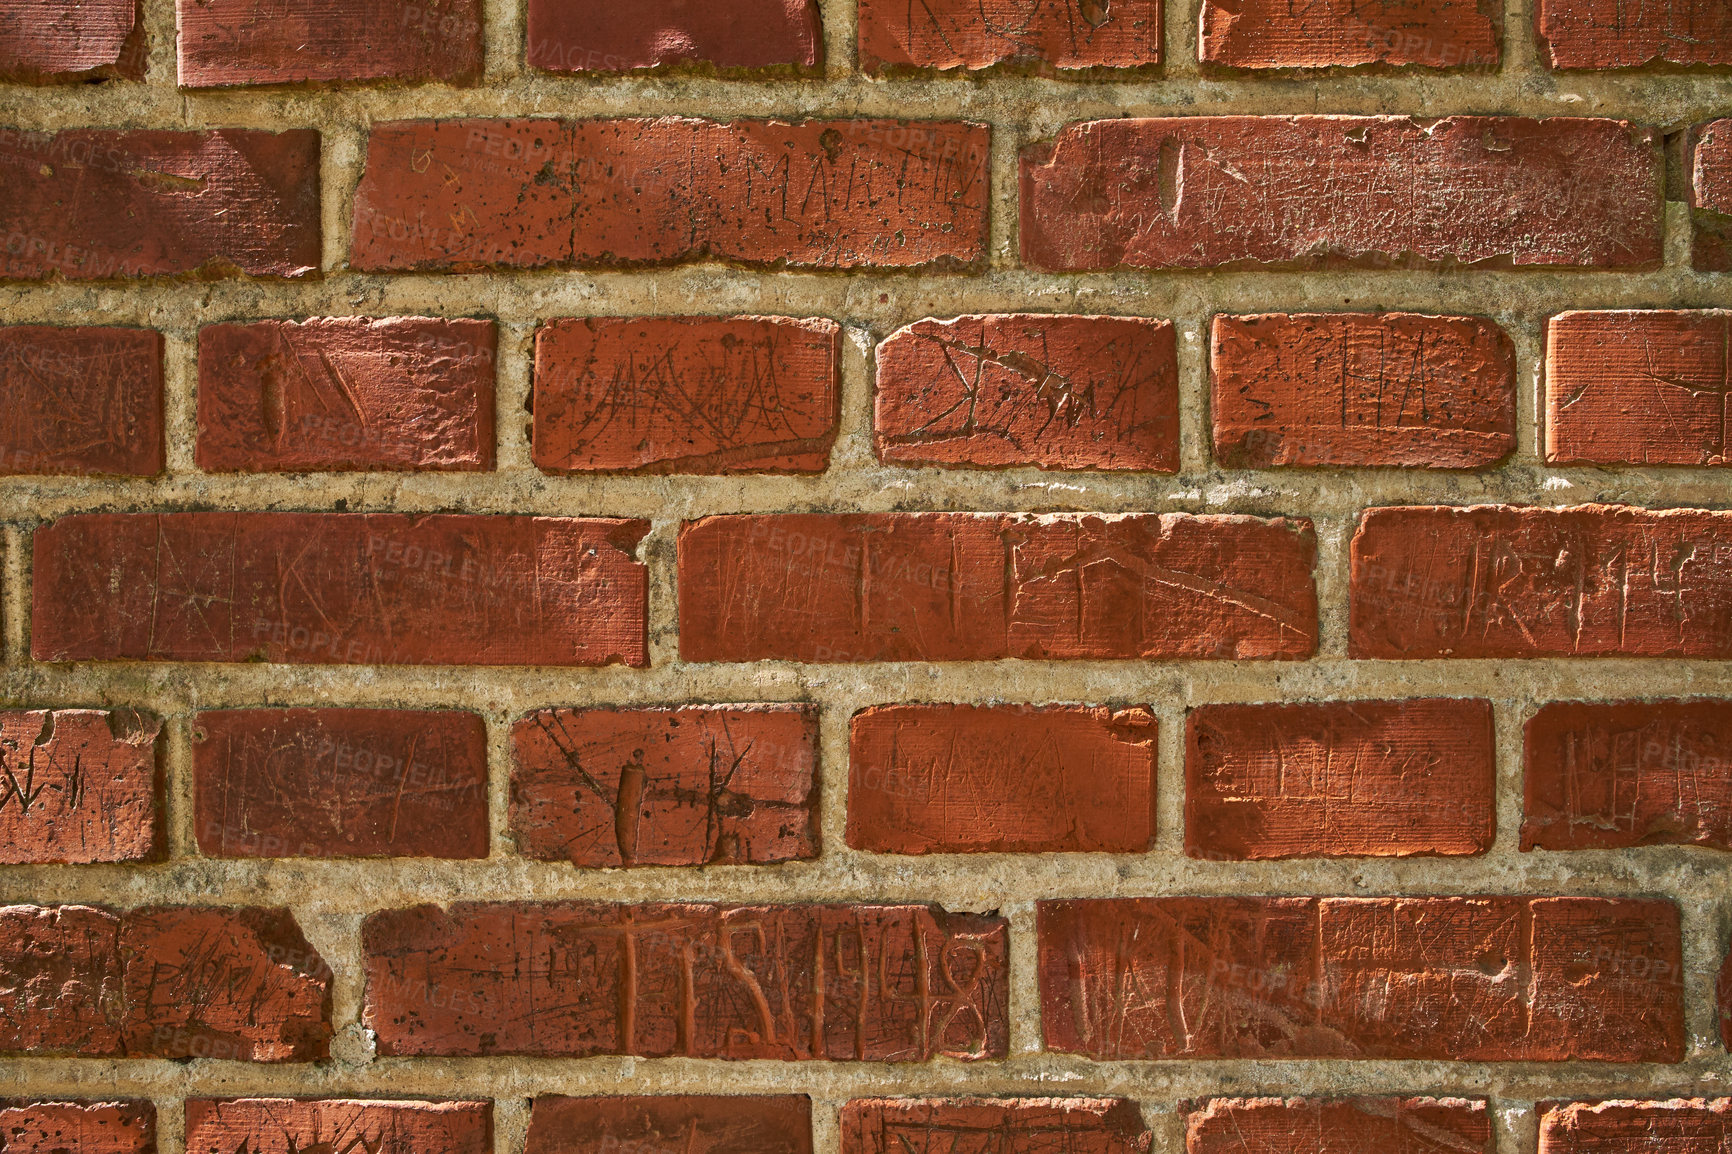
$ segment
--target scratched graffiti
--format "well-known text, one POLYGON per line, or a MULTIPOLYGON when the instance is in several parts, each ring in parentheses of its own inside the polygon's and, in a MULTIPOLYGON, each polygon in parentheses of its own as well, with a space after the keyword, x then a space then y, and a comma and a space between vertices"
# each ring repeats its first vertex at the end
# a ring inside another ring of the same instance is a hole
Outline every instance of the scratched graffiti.
POLYGON ((149 860, 162 848, 157 811, 158 780, 157 743, 161 722, 127 711, 47 710, 0 713, 0 863, 82 863, 149 860))
POLYGON ((749 1151, 753 1154, 812 1154, 811 1102, 806 1096, 662 1095, 630 1097, 570 1097, 545 1094, 534 1099, 526 1147, 527 1154, 733 1154, 749 1151))
POLYGON ((1537 27, 1549 65, 1561 69, 1627 67, 1661 62, 1682 65, 1711 65, 1732 63, 1732 9, 1721 0, 1642 0, 1641 4, 1622 0, 1538 0, 1537 27))
POLYGON ((942 1099, 855 1099, 844 1105, 841 1117, 842 1154, 902 1154, 913 1151, 950 1154, 1148 1154, 1153 1140, 1134 1101, 1120 1098, 1054 1098, 1032 1099, 959 1097, 942 1099))
POLYGON ((186 1103, 186 1148, 189 1154, 425 1154, 491 1154, 491 1103, 481 1102, 422 1102, 327 1099, 315 1101, 262 1097, 229 1100, 189 1099, 186 1103))
POLYGON ((1033 64, 1061 70, 1092 68, 1134 68, 1161 62, 1161 8, 1157 0, 983 0, 861 0, 858 13, 861 65, 866 71, 879 73, 913 68, 975 71, 1006 63, 1033 64))
POLYGON ((1201 60, 1231 68, 1348 67, 1371 64, 1416 65, 1438 68, 1495 66, 1499 57, 1498 29, 1482 0, 1306 0, 1298 5, 1287 0, 1206 0, 1199 15, 1201 60))

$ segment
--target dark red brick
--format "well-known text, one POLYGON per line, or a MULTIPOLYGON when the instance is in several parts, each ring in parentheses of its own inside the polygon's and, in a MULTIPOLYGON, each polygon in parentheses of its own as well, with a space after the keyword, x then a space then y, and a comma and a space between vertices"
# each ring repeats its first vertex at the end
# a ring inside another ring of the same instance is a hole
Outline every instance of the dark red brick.
POLYGON ((493 1154, 492 1103, 483 1101, 402 1101, 329 1099, 317 1100, 261 1097, 223 1100, 189 1098, 185 1105, 187 1154, 310 1154, 327 1151, 333 1154, 493 1154))
POLYGON ((35 531, 31 652, 37 660, 265 661, 295 664, 443 664, 532 665, 647 664, 646 567, 632 556, 648 522, 515 516, 212 512, 169 514, 93 514, 68 516, 35 531))
POLYGON ((0 1100, 0 1131, 8 1154, 156 1154, 156 1114, 154 1104, 147 1100, 101 1101, 48 1101, 0 1100))
POLYGON ((1186 763, 1186 850, 1191 857, 1232 860, 1359 856, 1476 855, 1490 850, 1495 834, 1496 753, 1491 703, 1483 700, 1415 699, 1396 701, 1338 701, 1314 704, 1205 705, 1192 709, 1188 717, 1186 763))
POLYGON ((1590 505, 1552 509, 1503 506, 1382 508, 1366 511, 1353 540, 1350 653, 1359 658, 1511 658, 1553 656, 1732 656, 1732 513, 1679 509, 1658 511, 1620 506, 1590 505))
POLYGON ((0 279, 100 280, 183 274, 301 277, 320 267, 319 132, 299 129, 276 133, 236 129, 207 131, 71 130, 52 135, 0 129, 0 236, 6 237, 0 279))
POLYGON ((197 465, 207 472, 359 470, 489 470, 494 466, 495 327, 493 321, 412 317, 378 319, 345 317, 212 325, 199 330, 197 465))
POLYGON ((1380 466, 1472 468, 1496 463, 1516 448, 1515 354, 1511 341, 1495 323, 1481 319, 1387 313, 1379 314, 1275 314, 1213 318, 1211 410, 1215 458, 1232 467, 1311 466, 1380 466))
POLYGON ((1047 1050, 1107 1060, 1158 1058, 1375 1058, 1475 1061, 1566 1061, 1677 1062, 1683 1057, 1684 1031, 1678 908, 1669 900, 1497 897, 1475 898, 1165 898, 1044 901, 1039 908, 1041 1014, 1047 1050))
POLYGON ((262 858, 345 858, 388 857, 481 858, 488 856, 487 738, 481 717, 462 711, 307 708, 200 711, 193 732, 194 822, 200 852, 209 857, 262 858))
POLYGON ((1014 0, 987 4, 958 0, 930 0, 917 6, 886 0, 860 0, 858 7, 859 62, 864 71, 875 74, 910 68, 977 71, 1005 63, 1032 64, 1059 71, 1096 68, 1133 68, 1161 63, 1162 26, 1161 0, 1113 0, 1112 4, 1089 2, 1077 7, 1054 0, 1014 0))
POLYGON ((754 266, 839 269, 972 266, 984 257, 987 230, 987 126, 955 121, 837 120, 789 124, 766 120, 719 121, 667 117, 658 119, 401 121, 377 124, 370 132, 366 170, 355 196, 352 266, 363 271, 668 265, 703 259, 754 266))
POLYGON ((1317 608, 1311 577, 1316 543, 1309 521, 1236 516, 959 514, 715 516, 683 525, 679 538, 680 648, 686 662, 789 660, 813 662, 994 660, 1005 658, 1304 658, 1316 649, 1317 608))
POLYGON ((1732 65, 1732 9, 1721 0, 1668 0, 1663 4, 1630 4, 1620 0, 1537 0, 1537 26, 1543 60, 1553 69, 1612 69, 1662 63, 1682 65, 1732 65))
POLYGON ((581 1098, 550 1095, 533 1099, 526 1154, 656 1154, 812 1154, 811 1103, 805 1095, 748 1097, 738 1096, 656 1095, 581 1098))
POLYGON ((777 1060, 813 1059, 917 1062, 940 1056, 1001 1059, 1007 1052, 1007 924, 999 917, 953 914, 928 906, 829 905, 729 906, 687 904, 625 905, 573 903, 458 903, 446 910, 425 906, 373 914, 362 927, 367 971, 366 1023, 375 1032, 381 1056, 527 1055, 576 1057, 607 1054, 777 1060))
POLYGON ((0 473, 152 476, 161 472, 164 464, 162 338, 156 331, 108 327, 0 326, 0 473))
POLYGON ((147 861, 158 857, 162 848, 159 811, 161 787, 158 760, 160 721, 129 711, 66 709, 0 712, 0 863, 17 864, 147 861))
POLYGON ((648 0, 633 4, 572 3, 567 0, 527 0, 527 62, 531 67, 558 73, 615 72, 689 63, 709 64, 724 69, 752 69, 777 66, 811 69, 820 62, 822 45, 820 14, 816 0, 736 0, 726 5, 693 4, 682 0, 648 0))
POLYGON ((31 81, 78 81, 111 77, 142 80, 145 70, 145 37, 138 0, 5 0, 0 5, 0 79, 31 81))
POLYGON ((1636 1149, 1658 1154, 1677 1154, 1721 1148, 1728 1140, 1728 1114, 1732 1112, 1732 1100, 1676 1097, 1665 1101, 1590 1101, 1540 1104, 1538 1154, 1623 1154, 1636 1149))
POLYGON ((948 1151, 993 1154, 1148 1154, 1152 1139, 1135 1102, 1122 1098, 996 1098, 967 1097, 919 1099, 855 1099, 845 1104, 841 1114, 841 1154, 902 1154, 906 1151, 948 1151))
POLYGON ((1205 63, 1244 69, 1315 68, 1370 65, 1414 65, 1434 68, 1495 67, 1500 58, 1499 29, 1485 0, 1432 0, 1420 5, 1407 0, 1332 0, 1296 5, 1283 0, 1204 0, 1200 16, 1200 57, 1205 63))
POLYGON ((551 473, 631 471, 662 473, 821 472, 827 467, 839 417, 840 325, 827 319, 739 317, 596 317, 553 321, 538 330, 535 341, 533 456, 538 468, 551 473))
POLYGON ((1732 272, 1732 119, 1713 122, 1689 133, 1690 198, 1693 228, 1692 261, 1696 271, 1732 272))
POLYGON ((991 852, 1147 852, 1154 837, 1157 723, 1147 708, 926 705, 875 706, 855 714, 851 723, 847 841, 852 848, 895 854, 991 852))
POLYGON ((475 0, 278 0, 266 13, 252 0, 177 0, 179 84, 185 88, 325 82, 392 80, 471 84, 481 76, 483 48, 481 1, 475 0))
POLYGON ((1334 1099, 1265 1097, 1261 1098, 1213 1098, 1196 1104, 1180 1103, 1186 1134, 1186 1154, 1352 1154, 1373 1149, 1388 1154, 1487 1154, 1493 1150, 1491 1119, 1484 1099, 1371 1097, 1334 1099))
POLYGON ((1103 120, 1069 125, 1056 141, 1024 150, 1021 174, 1021 250, 1024 264, 1050 270, 1280 266, 1291 268, 1485 266, 1655 267, 1661 262, 1662 162, 1656 133, 1617 120, 1461 116, 1425 123, 1406 116, 1209 116, 1184 118, 1103 120))
POLYGON ((14 905, 0 907, 0 1054, 115 1056, 122 1054, 126 1007, 120 947, 121 919, 107 910, 75 905, 48 906, 14 905))
POLYGON ((749 705, 745 706, 695 706, 673 709, 546 709, 533 712, 514 724, 511 821, 520 854, 592 867, 655 865, 760 864, 817 858, 819 842, 817 803, 818 710, 806 705, 749 705))
POLYGON ((893 333, 877 350, 874 431, 876 452, 884 461, 978 467, 1037 466, 1052 469, 1127 469, 1175 473, 1179 463, 1178 394, 1175 337, 1171 322, 1141 318, 998 314, 960 317, 950 321, 924 320, 893 333))

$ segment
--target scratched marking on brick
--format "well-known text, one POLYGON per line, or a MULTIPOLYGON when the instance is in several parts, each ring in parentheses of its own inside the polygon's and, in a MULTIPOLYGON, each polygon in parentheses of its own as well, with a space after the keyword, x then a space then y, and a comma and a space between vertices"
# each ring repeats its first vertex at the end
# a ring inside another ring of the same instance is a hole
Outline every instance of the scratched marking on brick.
POLYGON ((1376 64, 1425 66, 1434 68, 1495 67, 1500 57, 1499 30, 1483 0, 1430 0, 1420 5, 1407 0, 1313 0, 1297 5, 1281 0, 1205 0, 1199 16, 1200 60, 1226 67, 1250 69, 1346 67, 1376 64))
POLYGON ((527 0, 527 62, 530 67, 560 73, 617 72, 697 61, 728 69, 761 68, 779 65, 808 70, 819 63, 822 49, 821 17, 816 0, 732 0, 726 5, 695 4, 680 0, 642 0, 629 4, 575 4, 565 0, 527 0))
POLYGON ((1122 1098, 1045 1098, 1033 1099, 964 1097, 944 1099, 856 1099, 844 1104, 841 1117, 841 1154, 903 1154, 910 1151, 990 1154, 1148 1154, 1152 1141, 1136 1102, 1122 1098))
POLYGON ((1692 208, 1692 265, 1698 271, 1732 271, 1732 120, 1721 120, 1691 129, 1686 135, 1686 152, 1690 177, 1690 201, 1692 208))
POLYGON ((152 860, 161 850, 158 813, 159 781, 157 743, 161 722, 130 711, 43 710, 0 712, 0 863, 83 863, 152 860))
POLYGON ((940 0, 914 5, 889 0, 861 0, 858 11, 860 65, 868 74, 912 68, 977 71, 1008 62, 1043 64, 1053 69, 1128 68, 1159 64, 1161 58, 1162 16, 1160 0, 940 0))
POLYGON ((156 1114, 154 1104, 148 1100, 92 1101, 54 1101, 0 1100, 0 1128, 8 1154, 156 1154, 156 1114))
POLYGON ((1542 54, 1551 67, 1559 69, 1601 69, 1630 67, 1659 63, 1686 65, 1732 65, 1732 9, 1722 0, 1655 0, 1633 5, 1621 0, 1538 0, 1537 26, 1542 54))
POLYGON ((431 906, 374 913, 362 927, 367 977, 365 1019, 383 1055, 687 1056, 730 1059, 924 1061, 939 1055, 965 1059, 1004 1057, 1008 1050, 1006 922, 999 917, 953 914, 928 906, 816 905, 762 906, 572 904, 457 903, 446 912, 431 906))
POLYGON ((30 81, 86 80, 113 76, 136 80, 143 78, 146 64, 146 37, 138 0, 9 0, 0 10, 0 78, 30 81))
POLYGON ((1196 1103, 1180 1102, 1180 1114, 1186 1128, 1185 1154, 1346 1154, 1370 1150, 1416 1154, 1489 1154, 1493 1151, 1491 1117, 1484 1099, 1367 1097, 1334 1099, 1265 1097, 1261 1098, 1215 1098, 1196 1103))
POLYGON ((811 1100, 806 1095, 766 1096, 655 1095, 594 1097, 537 1096, 533 1102, 525 1154, 812 1154, 811 1100))
POLYGON ((162 337, 155 331, 107 327, 0 326, 0 474, 66 473, 152 476, 163 470, 162 337))
POLYGON ((1538 1154, 1626 1154, 1637 1149, 1655 1154, 1673 1154, 1722 1149, 1730 1138, 1728 1116, 1732 1114, 1732 1098, 1675 1097, 1661 1101, 1623 1100, 1537 1103, 1540 1112, 1538 1154))
POLYGON ((224 1100, 190 1098, 185 1105, 187 1154, 493 1154, 492 1103, 479 1101, 450 1101, 312 1100, 262 1097, 224 1100))
POLYGON ((177 0, 178 83, 185 89, 237 85, 393 79, 406 81, 435 80, 450 84, 473 84, 482 69, 482 10, 480 0, 279 0, 266 5, 255 0, 177 0))

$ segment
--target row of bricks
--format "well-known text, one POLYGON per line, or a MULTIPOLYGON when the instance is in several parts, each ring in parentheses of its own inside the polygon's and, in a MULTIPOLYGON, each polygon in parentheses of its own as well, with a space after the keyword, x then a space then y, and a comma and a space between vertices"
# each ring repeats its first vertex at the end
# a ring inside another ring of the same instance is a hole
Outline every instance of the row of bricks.
MULTIPOLYGON (((1418 897, 1173 897, 1040 900, 1034 930, 1043 1049, 1102 1060, 1182 1058, 1680 1062, 1686 1055, 1683 943, 1678 906, 1666 899, 1497 895, 1418 897)), ((732 1060, 904 1062, 1008 1058, 1011 922, 996 914, 951 913, 932 905, 457 902, 372 911, 359 924, 360 1020, 381 1056, 687 1057, 732 1060)), ((286 908, 153 906, 122 912, 82 905, 0 907, 0 1054, 302 1062, 329 1058, 335 974, 286 908)), ((1723 1044, 1732 1018, 1732 966, 1723 966, 1717 998, 1723 1044)))
MULTIPOLYGON (((1483 266, 1654 268, 1663 260, 1664 160, 1660 133, 1619 120, 1464 116, 1429 122, 1395 116, 1205 116, 1080 122, 1023 151, 1020 163, 1020 247, 1025 266, 1058 272, 1123 268, 1483 266)), ((850 269, 980 268, 988 257, 990 127, 961 121, 667 119, 474 119, 380 122, 369 131, 365 172, 354 195, 349 267, 364 272, 663 265, 709 259, 762 267, 850 269)), ((223 272, 298 278, 322 267, 318 131, 74 129, 48 135, 0 129, 0 277, 90 279, 223 272)), ((1732 268, 1732 120, 1685 132, 1697 269, 1732 268)))
MULTIPOLYGON (((535 333, 530 457, 544 473, 823 472, 839 428, 841 325, 823 318, 601 317, 547 321, 535 333)), ((1232 467, 1319 466, 1485 467, 1504 460, 1518 443, 1514 346, 1496 323, 1478 318, 1343 313, 1213 317, 1210 353, 1214 458, 1232 467)), ((1177 471, 1180 460, 1178 362, 1173 324, 1148 318, 993 314, 918 321, 877 346, 872 441, 880 462, 959 467, 1177 471)), ((485 470, 494 467, 496 326, 489 319, 318 318, 204 326, 198 333, 196 467, 208 472, 356 470, 485 470)), ((1557 464, 1726 465, 1725 404, 1732 372, 1727 353, 1732 314, 1716 311, 1582 311, 1551 318, 1545 346, 1545 460, 1557 464)), ((154 331, 127 328, 0 326, 0 473, 156 475, 164 468, 162 340, 154 331)))
MULTIPOLYGON (((293 0, 261 18, 248 0, 177 0, 178 82, 188 88, 317 82, 416 81, 475 84, 483 74, 484 42, 481 0, 355 0, 337 7, 293 0)), ((817 68, 825 54, 818 0, 742 0, 721 9, 657 0, 621 7, 528 0, 524 64, 551 73, 610 73, 697 62, 723 69, 773 69, 797 75, 817 68)), ((1333 0, 1296 7, 1285 0, 1202 0, 1197 57, 1206 64, 1239 69, 1326 68, 1364 65, 1495 68, 1501 57, 1500 23, 1480 0, 1433 0, 1422 7, 1399 0, 1333 0)), ((1052 4, 999 14, 969 0, 929 0, 917 9, 891 0, 861 0, 857 7, 858 65, 871 75, 916 69, 976 71, 1007 63, 1037 63, 1058 71, 1148 68, 1162 61, 1162 0, 1116 0, 1080 14, 1052 4)), ((1682 0, 1630 10, 1618 0, 1535 0, 1535 19, 1543 61, 1553 69, 1610 69, 1654 64, 1732 65, 1732 15, 1719 0, 1682 0)), ((8 0, 0 6, 0 78, 41 81, 144 76, 146 54, 138 0, 8 0)))
MULTIPOLYGON (((1492 705, 1486 700, 1416 700, 1200 705, 1187 714, 1184 852, 1208 860, 1485 854, 1496 831, 1496 757, 1492 705)), ((536 710, 513 723, 509 824, 518 855, 591 867, 763 864, 818 859, 818 708, 789 704, 536 710)), ((1145 853, 1155 841, 1156 719, 1147 707, 902 705, 868 707, 851 718, 845 841, 854 849, 887 854, 1100 852, 1145 853)), ((488 756, 483 719, 463 711, 304 708, 199 711, 193 722, 192 820, 199 853, 214 858, 489 857, 488 756)), ((1732 850, 1732 703, 1718 700, 1547 704, 1526 722, 1523 851, 1690 845, 1732 850)), ((163 856, 159 722, 128 712, 65 709, 0 712, 0 864, 154 861, 163 856)))

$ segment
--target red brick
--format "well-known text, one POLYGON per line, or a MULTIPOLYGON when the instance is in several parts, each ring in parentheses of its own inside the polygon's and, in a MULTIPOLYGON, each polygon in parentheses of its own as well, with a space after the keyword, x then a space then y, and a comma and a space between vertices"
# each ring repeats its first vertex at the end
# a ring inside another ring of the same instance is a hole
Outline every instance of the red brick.
POLYGON ((1614 120, 1457 117, 1424 123, 1409 117, 1222 116, 1156 119, 1118 119, 1072 124, 1054 141, 1024 150, 1021 171, 1021 242, 1023 263, 1048 270, 1281 266, 1291 268, 1489 266, 1654 267, 1661 261, 1661 157, 1654 132, 1614 120))
POLYGON ((117 131, 80 129, 50 135, 0 129, 0 234, 9 237, 0 267, 0 279, 97 280, 183 274, 301 277, 320 268, 319 133, 313 130, 117 131))
POLYGON ((1387 313, 1379 314, 1278 314, 1214 317, 1212 332, 1211 403, 1215 457, 1231 467, 1312 466, 1381 466, 1472 469, 1500 461, 1516 447, 1515 357, 1512 342, 1496 324, 1482 319, 1387 313))
POLYGON ((1306 68, 1372 65, 1413 65, 1436 68, 1495 67, 1500 58, 1499 29, 1485 0, 1433 0, 1419 5, 1406 0, 1331 0, 1295 6, 1284 0, 1204 0, 1200 16, 1200 59, 1209 64, 1245 69, 1306 68))
POLYGON ((1359 658, 1511 658, 1553 656, 1732 656, 1732 513, 1684 509, 1658 511, 1621 506, 1589 505, 1554 509, 1503 506, 1382 508, 1365 512, 1353 541, 1349 652, 1359 658))
POLYGON ((159 810, 161 786, 158 764, 159 721, 130 711, 68 709, 2 712, 0 721, 0 863, 17 864, 146 861, 159 857, 162 849, 159 810))
POLYGON ((9 1154, 156 1154, 156 1116, 154 1104, 147 1100, 103 1101, 0 1101, 0 1130, 9 1154))
POLYGON ((481 858, 488 856, 487 741, 483 719, 465 711, 306 708, 201 711, 193 732, 195 837, 204 856, 242 858, 347 858, 386 857, 481 858))
POLYGON ((1262 1097, 1258 1098, 1216 1098, 1197 1103, 1180 1103, 1186 1134, 1186 1154, 1356 1154, 1367 1149, 1393 1154, 1488 1154, 1493 1149, 1490 1117, 1484 1099, 1371 1097, 1336 1099, 1262 1097))
POLYGON ((858 6, 859 63, 864 71, 875 74, 910 68, 977 71, 1005 63, 1032 64, 1059 71, 1095 68, 1131 68, 1155 65, 1161 62, 1162 16, 1160 0, 1113 0, 1112 4, 1089 2, 1076 7, 1053 0, 974 2, 970 0, 930 0, 917 6, 886 0, 861 0, 858 6))
POLYGON ((820 14, 815 0, 736 0, 726 5, 691 4, 681 0, 648 0, 630 5, 570 3, 566 0, 527 0, 527 63, 533 68, 559 73, 616 72, 695 62, 725 69, 752 69, 776 66, 810 69, 819 64, 822 44, 820 14))
POLYGON ((902 1154, 906 1151, 950 1151, 986 1154, 1148 1154, 1152 1139, 1135 1102, 1122 1098, 990 1098, 968 1097, 944 1099, 858 1099, 847 1102, 841 1111, 841 1154, 902 1154))
POLYGON ((1147 852, 1154 837, 1157 723, 1152 713, 1142 706, 1119 710, 1073 706, 889 705, 860 710, 851 721, 847 841, 852 848, 895 854, 991 852, 1147 852))
POLYGON ((1674 1098, 1666 1101, 1595 1101, 1540 1104, 1538 1154, 1622 1154, 1637 1149, 1655 1154, 1678 1154, 1722 1148, 1728 1140, 1727 1114, 1732 1111, 1732 1099, 1674 1098))
POLYGON ((538 467, 549 473, 630 471, 661 473, 821 472, 827 467, 839 417, 840 326, 831 320, 746 317, 598 317, 553 321, 538 330, 535 341, 533 456, 538 467))
POLYGON ((0 326, 0 473, 152 476, 161 472, 164 464, 162 338, 156 331, 106 327, 0 326))
POLYGON ((812 1154, 810 1099, 801 1094, 771 1097, 672 1095, 580 1098, 550 1095, 533 1099, 526 1154, 639 1154, 675 1154, 812 1154))
POLYGON ((122 1031, 126 1008, 119 940, 121 919, 109 911, 77 905, 48 906, 14 905, 0 907, 0 1054, 118 1056, 124 1052, 122 1031))
POLYGON ((543 709, 514 724, 511 822, 519 852, 533 859, 570 861, 585 868, 651 865, 760 864, 817 858, 819 843, 817 801, 818 711, 807 705, 752 705, 643 709, 543 709))
POLYGON ((493 321, 412 317, 378 319, 345 317, 205 326, 199 331, 197 465, 207 472, 362 470, 490 470, 494 464, 494 375, 496 335, 493 321))
POLYGON ((31 651, 37 660, 266 661, 293 664, 645 665, 647 574, 632 552, 649 527, 644 521, 513 516, 210 512, 206 513, 72 515, 35 531, 31 651))
POLYGON ((1491 703, 1483 700, 1419 699, 1396 701, 1340 701, 1314 704, 1204 705, 1190 711, 1187 727, 1186 774, 1186 851, 1192 858, 1258 860, 1303 857, 1403 857, 1417 855, 1478 855, 1490 850, 1495 832, 1496 754, 1491 703))
POLYGON ((493 1154, 492 1103, 481 1101, 399 1101, 334 1099, 314 1100, 260 1097, 223 1100, 190 1098, 185 1105, 187 1154, 311 1154, 318 1151, 395 1154, 493 1154))
POLYGON ((1669 0, 1664 4, 1629 4, 1621 0, 1537 0, 1537 26, 1543 60, 1553 69, 1611 69, 1662 63, 1685 65, 1732 65, 1732 10, 1721 0, 1669 0))
POLYGON ((1691 131, 1689 137, 1690 198, 1693 222, 1692 266, 1699 271, 1732 271, 1732 120, 1720 120, 1691 131))
POLYGON ((380 1055, 682 1056, 731 1059, 925 1061, 933 1057, 1002 1058, 1007 1054, 1007 923, 995 916, 953 914, 928 906, 820 905, 758 906, 567 903, 457 903, 447 911, 428 906, 374 913, 364 924, 368 1026, 375 1031, 380 1055))
POLYGON ((486 267, 625 267, 713 260, 756 266, 841 269, 972 266, 985 257, 988 127, 957 121, 844 120, 785 123, 766 120, 716 121, 667 117, 600 120, 470 120, 385 122, 371 129, 366 170, 355 196, 352 266, 363 271, 465 270, 486 267))
POLYGON ((687 662, 781 659, 812 662, 993 660, 1005 658, 1304 658, 1316 649, 1317 611, 1311 576, 1316 545, 1309 521, 1236 516, 960 514, 716 516, 684 524, 679 537, 680 649, 687 662))
POLYGON ((1693 844, 1732 850, 1732 703, 1704 699, 1650 702, 1562 702, 1545 705, 1525 726, 1525 807, 1521 848, 1566 849, 1613 848, 1660 844, 1693 844))
POLYGON ((179 84, 185 88, 325 82, 389 80, 471 84, 481 76, 483 45, 480 0, 342 0, 277 0, 266 16, 253 0, 177 0, 179 84))
POLYGON ((30 81, 75 81, 111 77, 142 79, 145 71, 145 36, 137 0, 5 0, 0 5, 0 79, 30 81))
POLYGON ((1678 910, 1670 901, 1590 898, 1505 898, 1149 898, 1041 902, 1039 907, 1040 983, 1046 1049, 1109 1060, 1182 1057, 1674 1062, 1682 1059, 1684 1038, 1678 910))
POLYGON ((1178 398, 1175 338, 1172 322, 1140 318, 1001 314, 966 316, 947 321, 924 320, 893 333, 878 349, 873 442, 883 461, 977 467, 1036 466, 1053 469, 1110 469, 1176 472, 1179 462, 1178 398))

